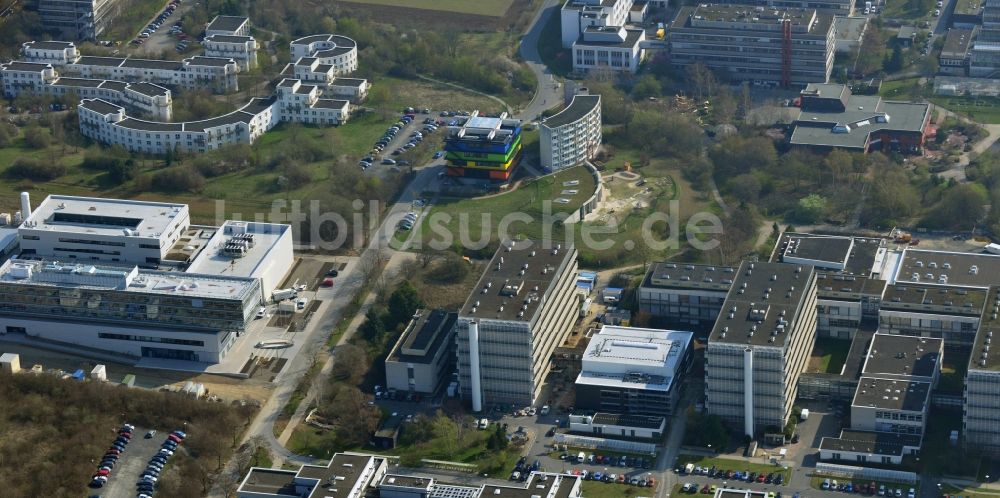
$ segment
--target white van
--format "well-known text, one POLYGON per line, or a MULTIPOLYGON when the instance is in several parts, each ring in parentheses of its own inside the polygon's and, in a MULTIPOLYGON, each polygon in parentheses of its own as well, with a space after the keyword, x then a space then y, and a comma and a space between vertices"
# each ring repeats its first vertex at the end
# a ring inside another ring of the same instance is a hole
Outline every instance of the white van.
POLYGON ((581 464, 585 462, 586 458, 586 454, 584 452, 580 452, 577 457, 577 462, 581 464))
POLYGON ((481 430, 485 430, 488 427, 489 423, 488 419, 484 418, 481 418, 478 424, 478 428, 481 430))

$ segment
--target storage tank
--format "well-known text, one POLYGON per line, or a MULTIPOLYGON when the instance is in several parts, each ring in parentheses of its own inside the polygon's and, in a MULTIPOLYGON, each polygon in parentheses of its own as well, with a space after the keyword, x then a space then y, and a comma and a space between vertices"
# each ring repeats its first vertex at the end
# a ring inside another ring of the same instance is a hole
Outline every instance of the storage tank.
POLYGON ((22 216, 25 220, 29 218, 31 214, 30 196, 28 192, 21 192, 20 196, 21 210, 22 216))

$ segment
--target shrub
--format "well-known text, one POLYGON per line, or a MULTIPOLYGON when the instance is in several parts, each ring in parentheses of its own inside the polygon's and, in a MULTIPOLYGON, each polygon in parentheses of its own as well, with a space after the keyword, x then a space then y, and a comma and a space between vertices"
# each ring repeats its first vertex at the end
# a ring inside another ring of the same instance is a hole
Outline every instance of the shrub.
POLYGON ((170 192, 185 192, 183 191, 198 192, 204 188, 205 180, 201 174, 190 167, 185 166, 168 168, 160 171, 153 176, 152 181, 153 186, 159 190, 170 192))
POLYGON ((44 162, 36 158, 22 157, 15 160, 7 172, 12 176, 18 178, 36 181, 48 181, 53 180, 65 174, 66 168, 64 165, 57 163, 44 162))
POLYGON ((25 143, 29 148, 36 149, 42 149, 48 147, 51 142, 51 134, 46 130, 37 126, 33 126, 25 129, 24 136, 25 143))

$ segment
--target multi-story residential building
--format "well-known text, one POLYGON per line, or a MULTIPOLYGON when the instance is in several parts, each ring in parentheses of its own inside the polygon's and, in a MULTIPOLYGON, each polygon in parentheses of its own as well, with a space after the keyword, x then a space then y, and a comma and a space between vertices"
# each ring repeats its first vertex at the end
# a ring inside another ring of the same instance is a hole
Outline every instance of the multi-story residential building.
POLYGON ((920 153, 923 149, 930 117, 930 104, 921 103, 886 101, 876 95, 853 95, 847 85, 810 83, 800 94, 801 108, 798 116, 793 122, 793 129, 789 140, 792 145, 823 151, 835 149, 863 152, 874 150, 920 153))
POLYGON ((290 43, 291 61, 297 61, 302 58, 313 58, 318 60, 319 64, 331 66, 334 76, 346 75, 356 71, 358 66, 357 43, 352 39, 344 36, 331 34, 319 34, 300 38, 290 43))
POLYGON ((709 338, 706 353, 706 410, 739 427, 751 437, 762 431, 782 430, 791 414, 798 386, 799 375, 804 371, 814 342, 816 325, 816 281, 814 268, 806 265, 744 262, 737 273, 709 338))
POLYGON ((216 35, 233 36, 251 36, 249 18, 241 16, 237 16, 217 15, 209 24, 205 30, 205 34, 206 38, 216 35))
POLYGON ((357 78, 353 78, 337 77, 325 87, 324 93, 351 101, 353 103, 358 103, 362 102, 366 99, 370 85, 367 79, 357 78))
POLYGON ((703 4, 680 9, 669 30, 671 63, 682 69, 698 62, 717 72, 722 80, 728 82, 748 82, 761 85, 802 86, 816 82, 827 82, 832 71, 835 45, 835 33, 832 13, 811 9, 789 8, 771 8, 744 6, 703 4))
POLYGON ((129 151, 163 155, 169 151, 203 152, 238 143, 250 144, 281 122, 292 122, 334 125, 345 123, 349 118, 350 103, 346 100, 322 99, 320 90, 316 86, 303 84, 297 80, 284 79, 277 87, 277 94, 271 97, 253 99, 241 109, 225 115, 205 120, 180 123, 145 121, 126 115, 125 108, 100 99, 86 99, 78 107, 81 134, 108 145, 120 145, 129 151))
POLYGON ((237 64, 241 71, 248 71, 257 66, 257 53, 258 47, 254 38, 250 36, 241 36, 216 34, 216 35, 207 36, 202 43, 205 50, 205 56, 210 57, 233 59, 237 64))
POLYGON ((497 117, 480 116, 478 111, 473 111, 470 117, 460 118, 456 126, 449 127, 445 139, 445 146, 448 176, 499 181, 508 181, 520 161, 522 147, 521 138, 522 124, 520 120, 508 118, 506 112, 497 117))
POLYGON ((238 83, 237 79, 238 67, 234 59, 197 56, 177 61, 170 61, 109 57, 83 56, 73 63, 60 66, 64 74, 85 78, 94 78, 124 81, 143 81, 170 86, 176 86, 188 89, 209 89, 219 93, 238 92, 238 83))
POLYGON ((735 269, 731 267, 720 267, 682 263, 663 262, 651 264, 638 290, 639 309, 674 326, 710 327, 717 318, 735 277, 735 269))
POLYGON ((612 326, 604 326, 598 334, 593 335, 582 357, 581 372, 575 382, 575 405, 578 409, 628 414, 670 417, 680 396, 682 377, 690 366, 693 333, 689 332, 612 326))
POLYGON ((63 41, 29 41, 22 44, 22 56, 25 62, 49 63, 55 66, 59 66, 76 62, 81 55, 73 42, 63 41))
POLYGON ((58 32, 61 37, 77 40, 92 40, 103 34, 120 13, 121 3, 117 0, 39 0, 37 6, 42 25, 46 30, 58 32))
POLYGON ((969 450, 994 455, 1000 454, 1000 352, 990 351, 994 337, 1000 336, 1000 320, 1000 287, 995 286, 990 288, 968 364, 968 371, 965 382, 963 416, 963 444, 969 450))
POLYGON ((544 120, 539 127, 540 135, 541 166, 549 171, 555 171, 574 166, 594 158, 601 147, 602 137, 601 96, 579 94, 574 96, 569 105, 558 113, 544 120))
POLYGON ((4 97, 12 98, 23 92, 35 94, 40 94, 44 92, 46 87, 59 78, 58 74, 51 63, 43 63, 13 61, 6 63, 0 64, 0 77, 3 81, 4 97))
POLYGON ((944 44, 939 55, 939 69, 942 74, 958 76, 965 76, 968 72, 970 52, 976 31, 971 29, 964 29, 952 28, 946 35, 944 44))
POLYGON ((440 309, 432 310, 421 309, 417 311, 391 350, 385 361, 386 388, 410 393, 432 394, 438 391, 444 381, 449 380, 455 358, 454 349, 454 325, 458 315, 440 309))
POLYGON ((517 242, 503 242, 460 312, 456 326, 459 381, 463 398, 470 400, 474 411, 481 411, 485 405, 500 403, 533 404, 541 389, 550 367, 550 358, 556 347, 562 345, 569 334, 578 314, 578 298, 574 288, 577 272, 576 248, 546 242, 528 240, 517 242))

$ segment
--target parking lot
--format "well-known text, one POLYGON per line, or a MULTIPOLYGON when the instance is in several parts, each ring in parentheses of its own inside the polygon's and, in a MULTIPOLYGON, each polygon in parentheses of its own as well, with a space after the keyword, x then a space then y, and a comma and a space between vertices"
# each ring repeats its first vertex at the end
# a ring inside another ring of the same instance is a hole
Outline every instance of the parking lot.
MULTIPOLYGON (((145 435, 149 428, 136 428, 132 439, 119 459, 117 464, 110 474, 108 482, 103 488, 91 491, 91 494, 99 495, 103 498, 132 498, 136 496, 136 483, 151 457, 159 450, 160 445, 167 433, 160 431, 151 439, 145 439, 145 435)), ((108 440, 109 444, 114 440, 114 436, 109 433, 108 440)), ((100 461, 101 455, 94 455, 95 462, 100 461)))
MULTIPOLYGON (((170 53, 176 52, 175 47, 179 40, 177 37, 170 33, 170 27, 176 22, 182 18, 184 13, 191 8, 191 2, 185 2, 177 6, 173 13, 165 18, 160 28, 151 33, 149 37, 144 39, 142 45, 137 45, 133 43, 129 43, 129 48, 138 55, 146 57, 156 57, 165 52, 170 53)), ((188 51, 195 49, 198 45, 197 40, 192 40, 189 33, 188 38, 189 42, 188 51)), ((146 28, 163 10, 161 9, 156 15, 147 22, 147 24, 141 27, 140 32, 146 28)), ((137 38, 140 33, 135 33, 133 39, 137 38)))

